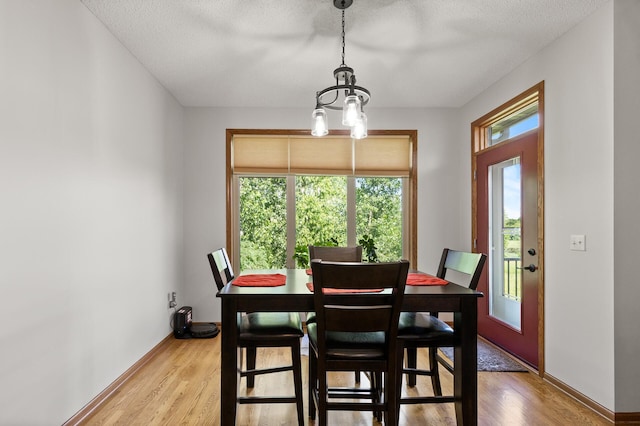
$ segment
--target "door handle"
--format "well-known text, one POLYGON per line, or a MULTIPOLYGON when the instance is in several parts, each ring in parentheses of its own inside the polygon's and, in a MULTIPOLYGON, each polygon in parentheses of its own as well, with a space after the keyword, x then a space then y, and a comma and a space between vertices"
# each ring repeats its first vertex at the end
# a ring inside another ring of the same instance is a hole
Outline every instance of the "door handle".
POLYGON ((532 264, 530 264, 530 265, 523 268, 531 272, 535 272, 538 268, 536 265, 532 264))

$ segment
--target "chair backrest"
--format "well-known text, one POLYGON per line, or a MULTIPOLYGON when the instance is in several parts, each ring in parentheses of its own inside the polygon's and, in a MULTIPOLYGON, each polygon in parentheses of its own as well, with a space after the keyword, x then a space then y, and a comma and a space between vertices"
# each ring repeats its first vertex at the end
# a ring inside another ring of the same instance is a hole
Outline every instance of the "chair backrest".
POLYGON ((233 270, 231 266, 227 252, 225 248, 220 248, 207 255, 209 260, 210 265, 218 290, 220 290, 229 282, 235 278, 233 270))
MULTIPOLYGON (((329 332, 384 332, 389 346, 396 340, 398 322, 401 309, 409 266, 409 262, 405 259, 397 262, 376 263, 332 262, 316 259, 311 261, 314 291, 314 307, 317 318, 319 351, 324 353, 324 339, 320 337, 329 332), (362 293, 345 292, 351 290, 371 290, 364 298, 362 293), (327 288, 340 290, 340 292, 322 291, 327 288), (391 289, 391 291, 380 291, 384 289, 391 289)), ((389 347, 395 350, 394 346, 389 347)))
MULTIPOLYGON (((454 271, 469 276, 468 287, 474 290, 476 289, 486 260, 486 255, 482 253, 476 253, 457 251, 446 248, 443 251, 437 274, 439 278, 445 279, 448 271, 454 271)), ((454 281, 458 284, 465 284, 456 280, 454 281)))
POLYGON ((318 259, 337 262, 362 262, 362 246, 345 247, 327 246, 318 246, 308 245, 309 255, 309 260, 318 259))

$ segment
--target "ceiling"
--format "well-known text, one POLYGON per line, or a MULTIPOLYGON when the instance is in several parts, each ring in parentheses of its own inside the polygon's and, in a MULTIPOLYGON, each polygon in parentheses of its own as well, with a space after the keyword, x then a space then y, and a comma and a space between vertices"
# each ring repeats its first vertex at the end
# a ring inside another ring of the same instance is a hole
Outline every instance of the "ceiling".
MULTIPOLYGON (((183 106, 244 107, 307 107, 311 110, 315 105, 315 92, 334 84, 333 70, 341 64, 341 12, 329 0, 80 0, 183 106)), ((355 0, 345 13, 346 31, 345 63, 354 68, 358 83, 371 91, 370 108, 460 107, 466 103, 609 0, 355 0)))

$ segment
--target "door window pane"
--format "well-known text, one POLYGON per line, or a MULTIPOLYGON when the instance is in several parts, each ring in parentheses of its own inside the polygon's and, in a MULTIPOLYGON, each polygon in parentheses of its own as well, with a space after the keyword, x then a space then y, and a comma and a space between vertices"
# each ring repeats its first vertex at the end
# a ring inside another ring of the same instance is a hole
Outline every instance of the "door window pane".
POLYGON ((519 330, 521 326, 521 306, 520 302, 522 293, 521 244, 521 179, 520 158, 516 157, 489 167, 488 173, 489 185, 489 245, 491 249, 491 261, 489 279, 489 314, 519 330))

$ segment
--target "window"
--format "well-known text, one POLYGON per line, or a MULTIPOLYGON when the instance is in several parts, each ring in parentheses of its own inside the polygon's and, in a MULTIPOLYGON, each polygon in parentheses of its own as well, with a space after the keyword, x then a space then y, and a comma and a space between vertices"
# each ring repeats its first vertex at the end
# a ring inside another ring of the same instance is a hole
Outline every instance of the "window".
POLYGON ((348 219, 347 206, 351 200, 348 200, 348 180, 346 176, 313 176, 304 175, 295 177, 295 245, 297 253, 306 254, 308 245, 338 245, 343 246, 355 240, 348 237, 348 219))
POLYGON ((286 261, 287 234, 286 205, 287 182, 285 177, 242 177, 239 181, 239 196, 240 200, 239 219, 241 263, 238 268, 249 267, 253 269, 268 269, 278 265, 284 265, 286 261))
POLYGON ((374 238, 379 261, 407 258, 415 265, 415 186, 415 131, 383 132, 371 132, 367 139, 353 140, 340 131, 321 139, 312 137, 300 131, 227 130, 227 177, 228 199, 227 206, 228 230, 227 247, 237 269, 250 269, 303 267, 295 261, 297 253, 306 254, 308 244, 356 245, 364 235, 374 238))
POLYGON ((541 104, 538 90, 533 89, 524 93, 507 106, 502 106, 487 114, 487 119, 480 124, 473 126, 473 130, 472 155, 476 155, 486 149, 506 141, 511 140, 530 131, 537 129, 541 126, 540 106, 541 104))
POLYGON ((538 102, 536 101, 530 104, 525 106, 505 117, 487 127, 488 137, 491 146, 504 141, 515 137, 537 128, 539 124, 538 109, 538 102))
POLYGON ((374 239, 377 250, 378 261, 391 261, 403 258, 403 239, 404 239, 402 214, 405 203, 405 193, 406 179, 383 177, 357 178, 355 183, 356 189, 356 233, 359 237, 367 235, 374 239))

